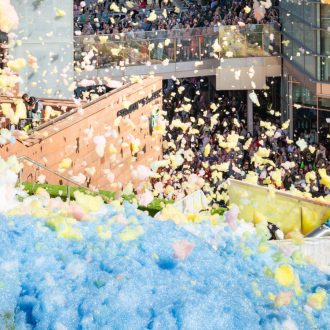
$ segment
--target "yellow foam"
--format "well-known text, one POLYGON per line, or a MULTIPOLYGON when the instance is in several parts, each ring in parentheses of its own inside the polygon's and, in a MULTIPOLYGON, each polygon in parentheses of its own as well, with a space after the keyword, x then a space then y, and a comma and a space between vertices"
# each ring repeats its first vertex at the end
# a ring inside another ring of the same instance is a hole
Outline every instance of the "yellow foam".
POLYGON ((284 264, 275 269, 275 279, 280 285, 287 286, 291 286, 293 285, 295 280, 295 276, 294 271, 291 266, 284 264))
POLYGON ((75 191, 74 194, 75 199, 78 204, 83 208, 85 212, 89 213, 90 212, 98 212, 103 204, 103 200, 101 196, 95 196, 87 195, 79 191, 75 191))
POLYGON ((124 241, 129 241, 137 239, 140 236, 145 232, 141 226, 138 226, 133 228, 131 227, 126 227, 119 235, 120 239, 124 241))
POLYGON ((311 294, 308 296, 307 301, 308 305, 315 309, 317 309, 319 310, 324 308, 326 304, 327 300, 327 294, 325 290, 321 289, 319 291, 313 294, 311 294))

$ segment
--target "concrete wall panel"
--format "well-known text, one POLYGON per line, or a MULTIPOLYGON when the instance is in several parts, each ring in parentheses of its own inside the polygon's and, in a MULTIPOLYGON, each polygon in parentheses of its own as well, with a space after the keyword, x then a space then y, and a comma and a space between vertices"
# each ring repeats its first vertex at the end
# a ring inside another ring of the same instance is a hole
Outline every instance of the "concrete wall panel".
POLYGON ((11 0, 12 3, 16 9, 19 16, 19 27, 15 32, 23 45, 12 48, 10 54, 15 58, 24 58, 28 61, 28 53, 37 58, 39 67, 37 71, 28 66, 20 72, 23 82, 20 86, 20 93, 26 92, 36 97, 71 98, 72 94, 68 89, 69 86, 73 81, 73 1, 63 0, 46 0, 42 1, 22 0, 11 0), (65 14, 63 17, 56 16, 56 9, 64 10, 65 14))

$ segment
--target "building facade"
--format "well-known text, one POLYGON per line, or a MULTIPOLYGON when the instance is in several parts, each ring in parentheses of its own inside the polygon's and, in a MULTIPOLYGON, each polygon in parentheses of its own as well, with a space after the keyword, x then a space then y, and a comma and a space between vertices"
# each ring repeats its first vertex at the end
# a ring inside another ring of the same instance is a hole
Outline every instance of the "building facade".
POLYGON ((73 44, 73 8, 72 1, 60 0, 39 1, 21 0, 12 0, 11 2, 16 9, 19 17, 19 27, 14 31, 20 43, 9 49, 9 54, 15 58, 24 58, 28 64, 31 59, 36 58, 37 60, 36 66, 30 65, 25 66, 19 73, 22 82, 20 85, 20 93, 27 93, 36 97, 42 97, 68 99, 72 98, 74 87, 69 87, 74 83, 73 78, 73 53, 74 49, 73 44), (62 14, 57 13, 60 7, 62 14))
POLYGON ((282 56, 283 62, 282 71, 282 107, 283 119, 291 118, 291 136, 307 138, 310 143, 319 142, 329 144, 330 130, 330 5, 325 2, 304 0, 282 0, 279 4, 281 26, 282 30, 282 56))

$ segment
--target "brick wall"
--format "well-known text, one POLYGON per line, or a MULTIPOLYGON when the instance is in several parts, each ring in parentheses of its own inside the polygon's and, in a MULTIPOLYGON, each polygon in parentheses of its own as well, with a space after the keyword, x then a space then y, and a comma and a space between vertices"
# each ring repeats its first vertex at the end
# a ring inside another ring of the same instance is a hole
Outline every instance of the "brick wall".
MULTIPOLYGON (((149 116, 154 108, 162 109, 162 100, 161 93, 155 98, 155 92, 162 90, 162 82, 160 78, 146 78, 140 83, 134 83, 112 92, 106 96, 84 106, 83 110, 71 115, 65 119, 42 129, 32 134, 29 140, 22 143, 18 142, 12 145, 6 145, 0 149, 0 155, 5 158, 11 155, 26 156, 54 170, 58 170, 60 162, 65 158, 70 158, 73 165, 62 174, 68 177, 76 176, 81 173, 87 176, 91 187, 120 191, 120 185, 112 184, 108 179, 104 171, 109 169, 115 176, 115 182, 119 182, 124 186, 130 181, 134 181, 132 177, 132 169, 141 164, 148 166, 154 161, 160 159, 162 155, 161 144, 161 137, 156 135, 150 135, 149 116), (107 134, 118 134, 117 137, 110 136, 106 137, 106 147, 104 156, 100 158, 95 151, 96 145, 93 141, 93 137, 107 134), (138 103, 144 100, 144 105, 140 103, 139 108, 122 117, 119 126, 115 127, 114 123, 117 118, 117 112, 124 109, 124 105, 138 103), (130 134, 141 141, 141 146, 136 158, 132 157, 129 138, 130 134), (86 168, 95 167, 96 171, 92 178, 87 174, 86 168), (112 155, 108 147, 112 144, 117 149, 117 153, 112 155), (86 130, 93 130, 92 138, 88 140, 86 130), (150 97, 154 92, 154 99, 150 101, 145 98, 150 97)), ((35 182, 40 174, 45 174, 46 182, 57 184, 66 182, 51 174, 25 163, 23 173, 23 181, 35 182)))

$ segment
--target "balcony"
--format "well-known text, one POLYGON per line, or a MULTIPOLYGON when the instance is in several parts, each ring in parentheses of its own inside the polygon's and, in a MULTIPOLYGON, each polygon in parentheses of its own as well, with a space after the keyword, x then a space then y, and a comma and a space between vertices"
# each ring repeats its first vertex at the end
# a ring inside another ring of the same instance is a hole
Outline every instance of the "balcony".
POLYGON ((74 55, 76 76, 77 80, 98 76, 99 77, 109 76, 113 78, 135 75, 147 75, 151 73, 167 78, 172 75, 188 77, 199 75, 214 75, 216 69, 220 63, 228 60, 240 58, 262 58, 280 55, 280 33, 271 25, 248 25, 243 27, 235 26, 222 26, 218 27, 144 32, 146 31, 137 31, 129 34, 81 36, 75 38, 75 51, 74 55))

